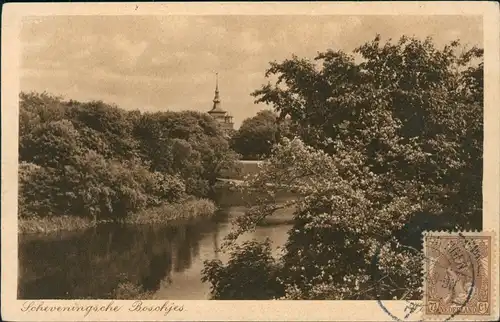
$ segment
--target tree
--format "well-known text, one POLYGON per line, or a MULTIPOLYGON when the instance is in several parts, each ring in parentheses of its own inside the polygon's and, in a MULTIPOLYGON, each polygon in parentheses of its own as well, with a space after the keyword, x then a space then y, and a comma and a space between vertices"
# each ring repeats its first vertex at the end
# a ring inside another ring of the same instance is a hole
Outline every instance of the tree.
POLYGON ((241 126, 231 138, 231 147, 245 159, 252 160, 258 160, 263 159, 270 155, 272 147, 277 143, 280 135, 287 135, 284 133, 285 129, 284 123, 279 123, 277 115, 272 111, 268 110, 264 110, 259 112, 256 116, 244 120, 241 126))
POLYGON ((431 39, 421 40, 403 37, 396 43, 387 42, 382 45, 378 36, 374 40, 356 49, 362 60, 357 63, 353 55, 331 50, 318 54, 314 62, 296 57, 280 63, 272 62, 266 76, 277 76, 276 85, 269 84, 254 93, 258 101, 271 104, 281 118, 289 117, 296 139, 286 140, 274 149, 261 171, 236 188, 248 192, 258 191, 264 195, 245 215, 236 219, 235 228, 228 237, 225 247, 229 251, 240 234, 253 228, 264 218, 282 207, 295 206, 294 221, 280 264, 283 268, 281 281, 288 299, 367 299, 417 298, 420 281, 422 230, 477 229, 481 228, 482 122, 482 49, 473 48, 460 52, 459 42, 453 42, 441 49, 435 48, 431 39), (294 189, 299 193, 296 200, 279 205, 275 197, 278 189, 294 189))
POLYGON ((20 100, 19 117, 19 136, 22 137, 28 133, 41 123, 52 121, 59 121, 65 118, 66 114, 66 110, 61 97, 50 95, 46 92, 40 93, 32 92, 28 93, 22 91, 19 96, 20 100))
POLYGON ((135 126, 134 135, 140 143, 141 151, 141 157, 146 160, 151 160, 150 170, 180 175, 186 183, 187 193, 198 196, 205 196, 209 195, 218 177, 227 169, 235 166, 236 155, 230 149, 227 141, 217 123, 207 114, 187 111, 178 113, 170 112, 162 112, 150 114, 145 113, 135 126))
POLYGON ((60 189, 58 186, 60 177, 55 172, 54 168, 46 168, 32 163, 24 162, 20 162, 19 167, 19 208, 18 212, 20 217, 47 216, 57 214, 57 197, 60 193, 60 189))
POLYGON ((70 121, 64 119, 57 121, 51 121, 37 125, 29 134, 25 134, 21 140, 19 150, 20 160, 34 163, 41 166, 51 167, 55 168, 70 164, 84 152, 79 144, 80 136, 78 132, 70 121))
POLYGON ((20 138, 19 143, 20 175, 20 217, 61 215, 84 216, 100 219, 121 219, 144 208, 182 200, 188 195, 203 196, 209 194, 220 172, 224 169, 233 165, 236 158, 215 122, 207 115, 193 112, 142 114, 137 111, 127 112, 116 107, 99 101, 85 103, 54 97, 45 93, 20 93, 20 138))
POLYGON ((107 104, 101 101, 93 101, 86 103, 80 103, 74 101, 67 103, 70 107, 71 119, 79 130, 86 133, 84 137, 88 139, 85 143, 98 151, 108 158, 131 159, 137 157, 138 143, 132 135, 134 125, 132 122, 134 115, 121 109, 116 106, 107 104))
POLYGON ((389 189, 396 189, 392 182, 400 180, 415 180, 425 187, 431 213, 446 213, 452 216, 462 216, 462 223, 469 228, 479 228, 482 205, 481 197, 482 171, 482 87, 483 77, 482 50, 474 47, 460 52, 459 41, 452 42, 441 50, 435 48, 430 37, 424 41, 403 36, 396 44, 389 42, 382 44, 378 35, 374 40, 356 49, 355 53, 361 56, 362 62, 356 63, 353 55, 331 50, 319 54, 313 62, 295 57, 280 64, 273 62, 266 75, 279 77, 275 86, 267 85, 254 93, 258 101, 272 104, 281 117, 289 116, 298 130, 297 134, 308 144, 332 154, 344 150, 359 151, 365 158, 360 166, 366 166, 375 173, 390 175, 386 184, 389 189))

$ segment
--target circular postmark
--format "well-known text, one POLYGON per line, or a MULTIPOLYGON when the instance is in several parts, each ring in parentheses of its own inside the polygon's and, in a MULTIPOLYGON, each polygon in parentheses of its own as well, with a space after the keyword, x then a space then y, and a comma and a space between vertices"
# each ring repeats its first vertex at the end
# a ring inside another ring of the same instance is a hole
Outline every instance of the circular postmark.
POLYGON ((462 234, 434 236, 430 240, 426 240, 423 261, 425 268, 422 280, 424 284, 424 300, 421 304, 407 301, 403 312, 390 311, 383 301, 390 298, 382 298, 379 280, 383 279, 379 266, 382 248, 390 241, 388 240, 378 246, 372 259, 372 272, 371 276, 376 290, 376 300, 383 311, 395 321, 404 321, 417 311, 423 311, 427 315, 435 315, 441 317, 444 321, 448 321, 463 311, 471 300, 476 290, 475 286, 478 268, 470 249, 474 249, 474 240, 465 238, 462 234), (445 308, 444 313, 437 308, 445 308))

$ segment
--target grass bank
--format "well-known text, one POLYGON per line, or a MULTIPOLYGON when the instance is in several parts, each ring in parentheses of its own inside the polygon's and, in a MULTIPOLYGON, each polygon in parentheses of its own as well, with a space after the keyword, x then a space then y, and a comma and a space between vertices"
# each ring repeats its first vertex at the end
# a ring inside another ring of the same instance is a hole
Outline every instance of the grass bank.
POLYGON ((217 209, 215 205, 211 200, 205 199, 193 199, 178 203, 170 203, 158 207, 146 209, 132 215, 126 219, 126 223, 137 224, 147 224, 156 223, 167 224, 172 221, 187 220, 197 218, 210 217, 214 215, 217 209))
POLYGON ((18 223, 18 231, 21 233, 51 233, 61 231, 66 231, 79 230, 89 228, 95 226, 96 224, 92 219, 88 218, 73 216, 59 216, 41 217, 35 216, 28 218, 19 218, 18 223))
MULTIPOLYGON (((120 223, 133 224, 149 224, 153 223, 160 224, 167 224, 173 221, 186 220, 205 217, 210 217, 214 215, 217 208, 211 200, 205 199, 190 199, 182 202, 165 204, 159 207, 150 208, 131 215, 127 218, 119 221, 120 223)), ((109 220, 103 220, 95 222, 90 218, 74 216, 59 216, 41 217, 35 216, 28 218, 19 218, 18 222, 19 232, 24 234, 35 233, 51 233, 61 231, 70 231, 86 229, 102 223, 113 222, 109 220)))

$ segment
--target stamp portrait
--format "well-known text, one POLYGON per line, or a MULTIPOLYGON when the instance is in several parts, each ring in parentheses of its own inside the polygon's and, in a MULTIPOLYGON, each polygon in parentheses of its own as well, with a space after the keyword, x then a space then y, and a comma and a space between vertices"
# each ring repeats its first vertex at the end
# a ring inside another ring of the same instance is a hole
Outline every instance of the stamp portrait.
POLYGON ((436 318, 440 319, 445 318, 462 319, 469 320, 491 315, 491 300, 493 277, 492 273, 493 235, 484 232, 464 233, 432 232, 424 235, 424 269, 425 273, 423 285, 424 289, 424 316, 428 319, 436 318))

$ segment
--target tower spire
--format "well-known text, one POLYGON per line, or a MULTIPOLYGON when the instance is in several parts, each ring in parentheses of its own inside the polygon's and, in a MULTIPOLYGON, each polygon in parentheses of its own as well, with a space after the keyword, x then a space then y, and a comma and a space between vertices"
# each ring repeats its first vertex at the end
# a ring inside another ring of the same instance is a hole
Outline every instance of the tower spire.
POLYGON ((221 109, 220 108, 220 99, 219 95, 218 80, 218 71, 216 74, 216 80, 215 95, 213 101, 213 106, 212 111, 221 109))
POLYGON ((216 72, 216 89, 215 90, 217 94, 219 90, 218 89, 218 72, 216 72))
POLYGON ((214 118, 222 128, 224 131, 233 129, 233 120, 232 116, 221 108, 221 101, 219 96, 218 77, 219 72, 216 72, 216 77, 215 92, 212 109, 208 111, 208 114, 214 118))

